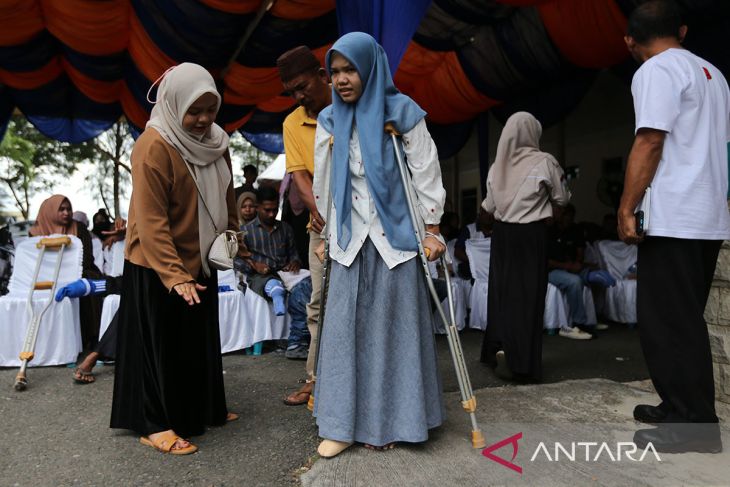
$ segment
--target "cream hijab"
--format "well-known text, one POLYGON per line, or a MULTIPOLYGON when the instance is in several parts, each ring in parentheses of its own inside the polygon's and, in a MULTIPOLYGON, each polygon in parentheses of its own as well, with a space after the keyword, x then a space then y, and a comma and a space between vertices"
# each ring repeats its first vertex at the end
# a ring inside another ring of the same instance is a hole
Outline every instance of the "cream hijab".
POLYGON ((542 132, 542 128, 538 120, 528 112, 517 112, 508 119, 499 139, 495 160, 489 172, 488 179, 488 187, 492 194, 497 211, 501 214, 505 214, 525 180, 537 164, 552 156, 539 150, 539 142, 542 132))
POLYGON ((198 186, 198 215, 200 248, 203 272, 207 276, 211 275, 206 256, 217 234, 228 228, 228 213, 226 199, 227 189, 232 177, 224 156, 228 148, 229 137, 219 125, 212 124, 208 133, 201 137, 196 136, 184 130, 182 124, 183 117, 191 105, 203 94, 212 93, 217 97, 219 110, 221 101, 212 76, 203 67, 192 63, 183 63, 167 71, 159 86, 156 101, 146 128, 153 128, 159 132, 163 139, 175 148, 186 162, 198 186))

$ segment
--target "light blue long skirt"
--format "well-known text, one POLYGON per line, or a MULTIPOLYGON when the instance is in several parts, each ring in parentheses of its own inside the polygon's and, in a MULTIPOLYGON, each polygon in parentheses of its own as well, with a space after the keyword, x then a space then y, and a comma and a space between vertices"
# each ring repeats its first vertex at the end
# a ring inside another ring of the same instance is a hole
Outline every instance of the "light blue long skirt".
POLYGON ((329 291, 322 334, 316 386, 314 415, 322 438, 350 442, 359 442, 379 446, 394 442, 422 442, 428 440, 428 430, 441 425, 444 415, 441 385, 438 372, 430 302, 423 273, 415 258, 389 270, 369 238, 349 268, 333 261, 330 277, 329 291))

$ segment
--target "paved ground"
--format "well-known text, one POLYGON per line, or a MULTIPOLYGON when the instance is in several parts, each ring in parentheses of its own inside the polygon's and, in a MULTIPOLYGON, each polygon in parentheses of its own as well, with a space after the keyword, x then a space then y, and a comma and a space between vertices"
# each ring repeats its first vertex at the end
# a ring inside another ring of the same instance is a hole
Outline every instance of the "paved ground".
MULTIPOLYGON (((317 432, 310 415, 301 407, 286 407, 280 400, 302 375, 304 363, 289 361, 276 352, 256 357, 234 354, 223 357, 229 409, 243 414, 241 420, 194 439, 201 451, 190 457, 166 456, 139 445, 134 434, 108 429, 113 367, 98 367, 97 383, 85 387, 72 384, 70 370, 62 367, 30 369, 30 390, 17 394, 12 388, 15 369, 0 369, 0 486, 131 485, 295 485, 316 458, 317 432)), ((480 332, 464 332, 462 339, 475 390, 479 387, 480 413, 489 442, 512 430, 504 425, 495 428, 495 411, 502 411, 499 421, 521 422, 531 414, 526 402, 539 411, 552 409, 557 403, 568 419, 576 411, 600 416, 604 413, 597 408, 603 400, 607 405, 634 398, 626 385, 601 380, 618 388, 601 395, 585 395, 596 387, 592 381, 564 382, 568 379, 603 378, 623 382, 647 378, 636 332, 617 325, 593 341, 577 341, 545 336, 544 345, 545 382, 558 384, 521 387, 505 386, 477 361, 481 339, 480 332)), ((468 484, 475 474, 457 473, 459 462, 449 458, 449 454, 469 463, 486 461, 465 444, 466 416, 458 410, 455 379, 444 339, 439 339, 441 368, 449 406, 449 420, 426 445, 384 453, 371 453, 357 447, 335 461, 317 461, 314 468, 301 479, 307 485, 361 484, 404 485, 422 466, 427 473, 442 470, 446 478, 440 485, 468 484), (370 467, 384 475, 377 483, 371 476, 370 467), (455 467, 444 470, 441 463, 446 460, 455 467), (362 463, 362 458, 375 460, 375 466, 362 463), (336 473, 338 482, 330 482, 336 473)), ((434 485, 425 478, 422 485, 434 485)))

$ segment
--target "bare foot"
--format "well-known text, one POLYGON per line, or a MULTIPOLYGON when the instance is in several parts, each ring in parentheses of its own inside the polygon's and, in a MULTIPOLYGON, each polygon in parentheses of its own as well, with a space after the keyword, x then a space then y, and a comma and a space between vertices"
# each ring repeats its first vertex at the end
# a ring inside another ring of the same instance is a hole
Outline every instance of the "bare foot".
POLYGON ((100 356, 98 352, 90 352, 86 357, 79 366, 79 369, 86 371, 91 372, 100 356))

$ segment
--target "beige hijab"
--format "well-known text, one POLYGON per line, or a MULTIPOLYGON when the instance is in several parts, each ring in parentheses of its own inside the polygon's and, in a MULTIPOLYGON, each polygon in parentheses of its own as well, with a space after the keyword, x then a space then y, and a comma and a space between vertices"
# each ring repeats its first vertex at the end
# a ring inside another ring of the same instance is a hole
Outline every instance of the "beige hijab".
POLYGON ((45 236, 57 234, 77 236, 77 222, 73 220, 69 226, 65 226, 58 219, 58 213, 61 205, 67 201, 71 204, 69 199, 63 195, 55 194, 43 201, 41 205, 34 225, 28 232, 33 236, 45 236))
POLYGON ((203 94, 212 93, 217 97, 220 109, 221 99, 212 76, 201 66, 191 63, 183 63, 169 70, 164 76, 157 93, 157 99, 146 128, 154 128, 171 145, 175 148, 186 162, 199 188, 198 201, 198 215, 201 258, 203 271, 206 276, 210 275, 207 257, 210 248, 217 234, 227 229, 228 223, 228 214, 226 200, 226 192, 231 179, 231 174, 224 157, 228 147, 229 137, 221 127, 214 123, 207 134, 201 137, 196 136, 184 130, 182 124, 183 117, 191 105, 203 94))
POLYGON ((539 142, 542 132, 542 128, 538 120, 528 112, 517 112, 508 119, 499 139, 495 161, 490 169, 488 177, 488 187, 491 192, 496 208, 500 214, 505 214, 525 180, 537 164, 552 156, 539 150, 539 142))

